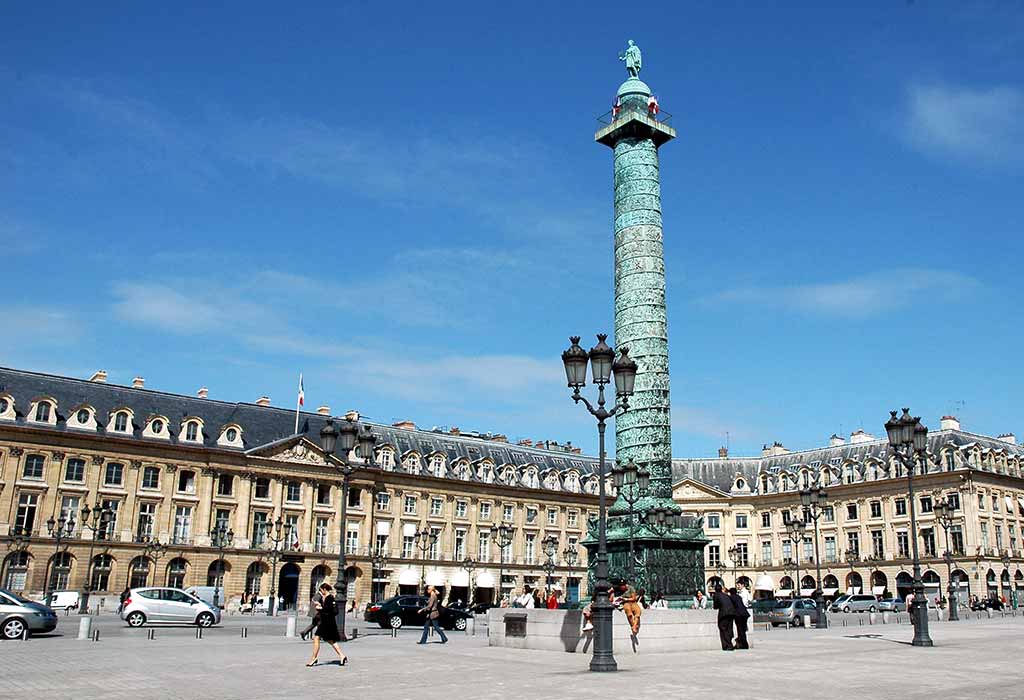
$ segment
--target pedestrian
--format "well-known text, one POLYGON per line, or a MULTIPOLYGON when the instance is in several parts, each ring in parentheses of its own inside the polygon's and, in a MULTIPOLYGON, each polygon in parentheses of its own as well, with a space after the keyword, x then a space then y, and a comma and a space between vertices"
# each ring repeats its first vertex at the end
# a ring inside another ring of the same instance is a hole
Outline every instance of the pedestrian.
POLYGON ((706 609, 706 598, 701 590, 697 590, 695 594, 694 608, 699 609, 706 609))
POLYGON ((642 609, 649 609, 650 605, 646 595, 646 589, 638 589, 638 601, 642 609))
POLYGON ((667 599, 660 593, 656 593, 650 608, 659 609, 668 609, 669 605, 667 599))
POLYGON ((556 590, 552 590, 546 601, 546 608, 550 610, 557 609, 559 605, 558 598, 558 594, 556 590))
POLYGON ((529 587, 524 585, 523 593, 514 600, 513 607, 524 608, 534 608, 534 598, 529 587))
POLYGON ((734 622, 736 631, 736 637, 735 648, 743 650, 749 649, 747 637, 747 630, 748 620, 750 616, 746 605, 738 591, 742 584, 738 584, 737 588, 730 589, 729 593, 729 597, 733 605, 735 612, 734 622))
POLYGON ((640 626, 640 621, 643 609, 640 603, 640 594, 635 588, 623 579, 619 579, 616 583, 615 588, 618 600, 621 604, 622 608, 625 613, 631 629, 631 632, 634 637, 638 634, 640 626))
POLYGON ((505 594, 501 598, 499 608, 506 608, 510 607, 509 595, 505 594))
POLYGON ((331 585, 325 582, 321 584, 318 590, 322 602, 315 604, 319 614, 319 621, 313 635, 313 654, 311 660, 305 665, 309 667, 317 665, 321 642, 326 642, 335 650, 339 657, 339 665, 343 667, 347 664, 348 659, 339 646, 340 635, 336 619, 338 609, 331 585))
POLYGON ((352 601, 348 610, 349 613, 353 613, 357 612, 358 603, 358 599, 354 597, 352 601))
POLYGON ((592 596, 590 602, 583 608, 582 613, 583 620, 584 622, 582 630, 584 632, 592 631, 594 629, 593 620, 593 604, 597 596, 592 596))
POLYGON ((427 605, 419 610, 420 613, 426 613, 426 618, 423 627, 421 639, 418 644, 426 644, 429 628, 432 627, 441 637, 441 644, 447 643, 447 638, 438 622, 440 615, 440 605, 436 589, 432 584, 427 587, 428 600, 427 605))
POLYGON ((718 610, 718 615, 717 622, 723 651, 730 651, 735 649, 732 643, 734 619, 736 614, 735 607, 729 595, 724 592, 721 584, 715 585, 715 592, 713 596, 713 609, 718 610))
POLYGON ((125 603, 130 597, 130 590, 127 586, 120 595, 119 600, 119 604, 117 612, 119 614, 123 610, 125 603))
POLYGON ((752 597, 750 592, 742 582, 736 582, 736 588, 737 592, 746 608, 750 608, 751 606, 752 597))
POLYGON ((302 631, 300 636, 304 641, 315 629, 320 621, 320 607, 323 601, 323 597, 318 589, 311 599, 309 605, 308 613, 311 619, 310 625, 306 629, 302 631))
POLYGON ((537 609, 542 609, 546 608, 546 592, 539 588, 533 590, 533 607, 537 609))

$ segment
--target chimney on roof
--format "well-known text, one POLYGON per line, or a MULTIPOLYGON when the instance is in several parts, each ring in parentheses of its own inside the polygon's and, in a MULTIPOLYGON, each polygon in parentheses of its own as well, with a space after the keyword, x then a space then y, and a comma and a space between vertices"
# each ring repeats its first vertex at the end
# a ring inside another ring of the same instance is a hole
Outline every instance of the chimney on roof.
POLYGON ((1013 433, 1006 433, 998 436, 997 439, 1004 442, 1010 444, 1015 445, 1017 444, 1015 436, 1013 433))
POLYGON ((331 414, 330 407, 326 405, 323 405, 317 408, 317 415, 328 416, 331 414))
POLYGON ((506 435, 502 434, 496 434, 491 437, 492 441, 503 443, 508 443, 508 439, 506 435))
POLYGON ((829 442, 829 447, 835 447, 845 445, 846 442, 844 438, 835 433, 830 436, 829 442))
POLYGON ((90 382, 101 383, 106 383, 107 379, 107 371, 102 369, 95 372, 89 379, 90 382))
POLYGON ((416 426, 414 422, 410 420, 400 420, 392 424, 392 428, 393 427, 406 430, 415 430, 416 426))
POLYGON ((270 397, 264 395, 258 398, 255 402, 257 406, 266 407, 270 406, 271 402, 270 397))
POLYGON ((850 440, 851 444, 856 444, 874 441, 876 438, 862 429, 859 429, 851 433, 851 437, 850 440))
POLYGON ((956 417, 948 415, 941 417, 940 424, 940 430, 953 430, 957 431, 961 430, 960 420, 956 417))
POLYGON ((144 378, 140 376, 135 376, 132 381, 132 387, 138 389, 144 388, 145 382, 144 378))
POLYGON ((723 459, 728 457, 728 448, 723 446, 718 449, 718 457, 723 459))
POLYGON ((771 445, 765 444, 762 450, 762 456, 765 457, 789 454, 791 451, 784 447, 782 443, 778 441, 774 441, 771 445))
POLYGON ((569 451, 573 454, 578 454, 576 455, 582 454, 582 449, 579 447, 574 447, 569 451))
POLYGON ((344 416, 346 420, 357 421, 359 420, 360 415, 357 410, 352 409, 347 411, 344 416))
POLYGON ((204 399, 208 398, 208 388, 205 386, 203 386, 198 389, 197 394, 198 398, 204 399))
POLYGON ((520 446, 531 447, 533 446, 533 443, 531 439, 525 438, 520 440, 516 443, 520 446))
POLYGON ((453 435, 457 436, 461 434, 460 429, 456 426, 454 426, 450 428, 450 434, 453 435))

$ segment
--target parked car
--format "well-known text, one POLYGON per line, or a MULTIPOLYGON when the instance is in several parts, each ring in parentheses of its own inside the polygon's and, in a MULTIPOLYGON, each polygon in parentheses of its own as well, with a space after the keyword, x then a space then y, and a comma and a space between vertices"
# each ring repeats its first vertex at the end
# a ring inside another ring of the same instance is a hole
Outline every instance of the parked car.
POLYGON ((770 622, 772 618, 772 613, 778 600, 773 598, 766 598, 752 601, 750 612, 754 623, 763 623, 770 622))
POLYGON ((879 610, 879 603, 878 599, 875 595, 867 594, 855 594, 857 595, 844 596, 837 599, 830 608, 832 612, 875 612, 879 610))
POLYGON ((878 604, 879 611, 886 612, 893 612, 897 613, 902 612, 906 612, 906 605, 905 601, 899 598, 890 598, 886 599, 881 599, 878 604))
POLYGON ((165 587, 132 588, 120 612, 120 618, 132 627, 139 627, 148 623, 170 623, 193 624, 202 627, 209 627, 221 621, 221 610, 180 589, 165 587))
POLYGON ((224 589, 222 587, 210 586, 193 586, 185 589, 185 592, 198 598, 209 605, 223 609, 225 606, 224 589))
MULTIPOLYGON (((399 595, 380 602, 368 605, 363 617, 366 622, 377 623, 382 628, 399 629, 406 625, 421 626, 426 616, 418 611, 425 607, 428 599, 424 596, 414 595, 399 595)), ((467 626, 467 620, 472 617, 472 613, 443 606, 440 611, 439 624, 445 629, 465 630, 467 626)))
MULTIPOLYGON (((818 618, 818 613, 815 601, 809 598, 799 598, 795 599, 780 599, 776 600, 769 617, 766 621, 770 622, 773 626, 788 624, 799 626, 804 623, 804 616, 809 616, 811 624, 817 624, 818 618)), ((755 615, 755 621, 759 621, 759 616, 755 615)))
POLYGON ((48 603, 49 607, 55 610, 62 610, 69 611, 78 609, 80 605, 80 595, 78 591, 57 591, 50 594, 50 598, 48 603))
POLYGON ((30 634, 50 632, 56 628, 58 623, 58 617, 52 608, 5 589, 0 589, 0 635, 5 639, 19 639, 26 631, 30 634))

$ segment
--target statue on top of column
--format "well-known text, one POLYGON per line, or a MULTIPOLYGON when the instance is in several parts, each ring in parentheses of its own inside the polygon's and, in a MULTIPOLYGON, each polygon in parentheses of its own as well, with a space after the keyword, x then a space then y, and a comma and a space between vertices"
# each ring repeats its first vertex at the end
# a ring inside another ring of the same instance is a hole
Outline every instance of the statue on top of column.
POLYGON ((619 60, 625 62, 626 68, 631 78, 638 78, 642 65, 642 56, 639 47, 635 45, 634 41, 630 39, 628 42, 628 46, 625 52, 619 55, 619 60))

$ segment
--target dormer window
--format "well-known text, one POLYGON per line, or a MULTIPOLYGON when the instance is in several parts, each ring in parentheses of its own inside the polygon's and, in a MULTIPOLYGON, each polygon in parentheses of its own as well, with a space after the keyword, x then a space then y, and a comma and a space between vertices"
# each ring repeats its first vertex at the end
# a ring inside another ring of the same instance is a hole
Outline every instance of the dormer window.
POLYGON ((378 455, 378 463, 381 468, 387 471, 391 471, 394 466, 394 452, 389 449, 381 449, 378 455))
POLYGON ((91 415, 87 409, 79 409, 76 415, 76 419, 79 424, 87 424, 91 415))
POLYGON ((221 427, 220 437, 218 439, 217 444, 221 446, 234 447, 243 447, 242 436, 243 432, 240 426, 236 424, 229 424, 221 427))
POLYGON ((11 406, 11 402, 5 397, 0 397, 0 415, 6 414, 10 410, 11 406))
POLYGON ((158 419, 152 422, 151 427, 152 432, 156 435, 161 435, 164 431, 164 424, 162 420, 158 419))
POLYGON ((431 457, 430 464, 430 470, 432 475, 439 478, 444 476, 444 458, 440 455, 435 455, 431 457))
POLYGON ((186 424, 186 440, 193 441, 197 440, 198 430, 198 425, 194 422, 190 422, 186 424))
POLYGON ((746 488, 745 480, 741 479, 737 479, 735 483, 735 489, 738 490, 742 490, 746 488))
POLYGON ((49 422, 52 408, 50 402, 42 401, 37 404, 34 420, 37 422, 49 422))
POLYGON ((236 442, 238 435, 238 431, 234 428, 230 428, 226 431, 225 436, 229 442, 236 442))
POLYGON ((114 430, 117 432, 127 432, 128 420, 128 413, 123 411, 116 414, 114 420, 114 430))
POLYGON ((184 419, 178 437, 179 441, 192 442, 198 443, 202 441, 203 437, 202 432, 203 426, 201 420, 195 417, 189 417, 184 419))

